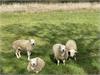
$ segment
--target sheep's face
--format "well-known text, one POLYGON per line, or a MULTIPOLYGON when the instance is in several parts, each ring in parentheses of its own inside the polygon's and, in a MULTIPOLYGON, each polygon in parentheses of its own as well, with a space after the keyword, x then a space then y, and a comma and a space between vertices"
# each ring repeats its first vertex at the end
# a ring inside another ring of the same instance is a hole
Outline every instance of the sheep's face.
POLYGON ((38 59, 34 58, 30 60, 31 65, 33 68, 34 69, 37 65, 37 60, 38 59))
POLYGON ((76 56, 74 55, 78 52, 76 50, 72 49, 70 51, 69 49, 69 54, 71 57, 76 56))
POLYGON ((31 46, 32 45, 36 44, 35 43, 35 40, 34 39, 30 39, 31 46))
POLYGON ((65 46, 63 45, 62 44, 59 48, 62 54, 63 53, 65 52, 65 46))

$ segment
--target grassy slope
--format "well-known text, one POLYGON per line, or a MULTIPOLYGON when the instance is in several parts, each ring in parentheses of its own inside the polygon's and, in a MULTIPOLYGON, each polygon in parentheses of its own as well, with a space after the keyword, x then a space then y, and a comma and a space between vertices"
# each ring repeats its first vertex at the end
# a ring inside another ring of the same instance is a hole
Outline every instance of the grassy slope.
POLYGON ((27 63, 27 57, 25 53, 22 54, 22 58, 18 60, 14 54, 14 50, 12 50, 11 45, 14 40, 19 39, 25 39, 32 38, 36 39, 36 45, 31 56, 31 57, 35 57, 38 56, 44 59, 46 63, 46 65, 44 69, 39 73, 42 74, 50 74, 48 73, 55 74, 66 74, 64 73, 71 74, 78 74, 83 75, 90 74, 95 73, 93 74, 98 74, 100 69, 100 65, 98 61, 98 58, 100 57, 97 56, 99 52, 98 52, 100 41, 99 39, 94 39, 98 37, 99 30, 100 26, 99 27, 100 21, 99 23, 100 15, 100 11, 60 11, 56 11, 54 12, 35 13, 0 13, 0 56, 0 72, 3 73, 10 73, 17 74, 22 73, 20 74, 26 73, 24 74, 29 74, 26 69, 27 63), (65 44, 65 42, 69 39, 75 39, 78 45, 78 50, 79 52, 76 63, 74 60, 66 61, 66 65, 65 66, 62 64, 59 66, 56 65, 51 58, 52 50, 52 45, 56 43, 61 43, 65 44))

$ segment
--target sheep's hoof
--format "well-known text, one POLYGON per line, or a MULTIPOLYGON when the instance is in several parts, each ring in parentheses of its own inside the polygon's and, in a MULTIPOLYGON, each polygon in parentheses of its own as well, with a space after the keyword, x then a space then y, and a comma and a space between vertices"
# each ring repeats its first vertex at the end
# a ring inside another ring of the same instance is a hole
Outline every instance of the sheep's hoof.
POLYGON ((21 58, 21 55, 18 57, 21 58))
POLYGON ((65 60, 63 60, 63 64, 65 65, 65 60))
POLYGON ((38 71, 36 71, 36 74, 40 72, 38 71))
POLYGON ((57 62, 58 67, 60 62, 58 59, 57 62))
POLYGON ((20 57, 17 57, 18 60, 20 57))
POLYGON ((30 58, 28 58, 28 61, 30 61, 30 58))

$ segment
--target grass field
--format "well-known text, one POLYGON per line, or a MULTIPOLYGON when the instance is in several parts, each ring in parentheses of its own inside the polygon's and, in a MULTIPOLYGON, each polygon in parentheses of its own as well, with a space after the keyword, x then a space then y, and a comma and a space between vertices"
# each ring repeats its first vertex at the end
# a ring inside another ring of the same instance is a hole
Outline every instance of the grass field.
POLYGON ((46 64, 45 68, 38 74, 73 74, 82 75, 95 74, 99 74, 100 72, 99 52, 100 48, 100 24, 100 20, 99 22, 100 16, 100 11, 96 10, 97 11, 89 10, 80 10, 78 11, 55 11, 38 13, 18 12, 0 13, 0 57, 0 73, 5 74, 34 74, 32 73, 28 73, 26 68, 27 66, 27 58, 26 53, 24 53, 22 54, 22 58, 18 60, 15 55, 14 52, 14 51, 11 46, 13 41, 19 39, 27 39, 32 38, 36 40, 36 44, 34 48, 32 53, 31 58, 36 56, 40 57, 45 60, 46 64), (61 62, 60 66, 57 66, 55 62, 52 59, 52 55, 51 57, 52 52, 52 48, 53 44, 58 43, 60 43, 65 44, 68 39, 72 39, 76 40, 78 46, 78 50, 79 54, 77 55, 77 59, 76 61, 72 60, 66 61, 66 65, 64 66, 61 62))

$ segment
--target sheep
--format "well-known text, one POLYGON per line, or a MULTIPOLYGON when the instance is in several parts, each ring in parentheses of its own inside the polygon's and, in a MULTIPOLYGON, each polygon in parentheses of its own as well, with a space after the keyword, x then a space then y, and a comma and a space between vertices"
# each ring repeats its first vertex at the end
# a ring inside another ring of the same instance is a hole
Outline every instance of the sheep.
POLYGON ((30 60, 31 50, 32 52, 33 47, 35 44, 35 40, 33 39, 26 40, 22 39, 23 40, 17 40, 13 42, 12 47, 12 48, 16 50, 16 52, 15 53, 17 58, 19 59, 21 56, 21 54, 19 54, 23 51, 26 51, 28 56, 28 60, 30 60))
POLYGON ((28 72, 33 72, 38 73, 44 68, 45 64, 44 60, 38 57, 36 57, 31 59, 30 59, 28 63, 27 68, 28 72))
POLYGON ((62 44, 55 44, 53 45, 53 54, 55 59, 57 60, 57 65, 59 65, 61 59, 62 60, 64 65, 65 65, 65 59, 66 59, 68 54, 66 54, 67 52, 65 52, 65 45, 62 45, 62 44), (66 57, 66 58, 65 58, 66 57))
POLYGON ((69 57, 71 57, 75 59, 76 61, 76 56, 75 58, 77 51, 77 46, 75 41, 73 40, 69 40, 67 41, 65 47, 66 45, 66 50, 68 53, 69 57))

